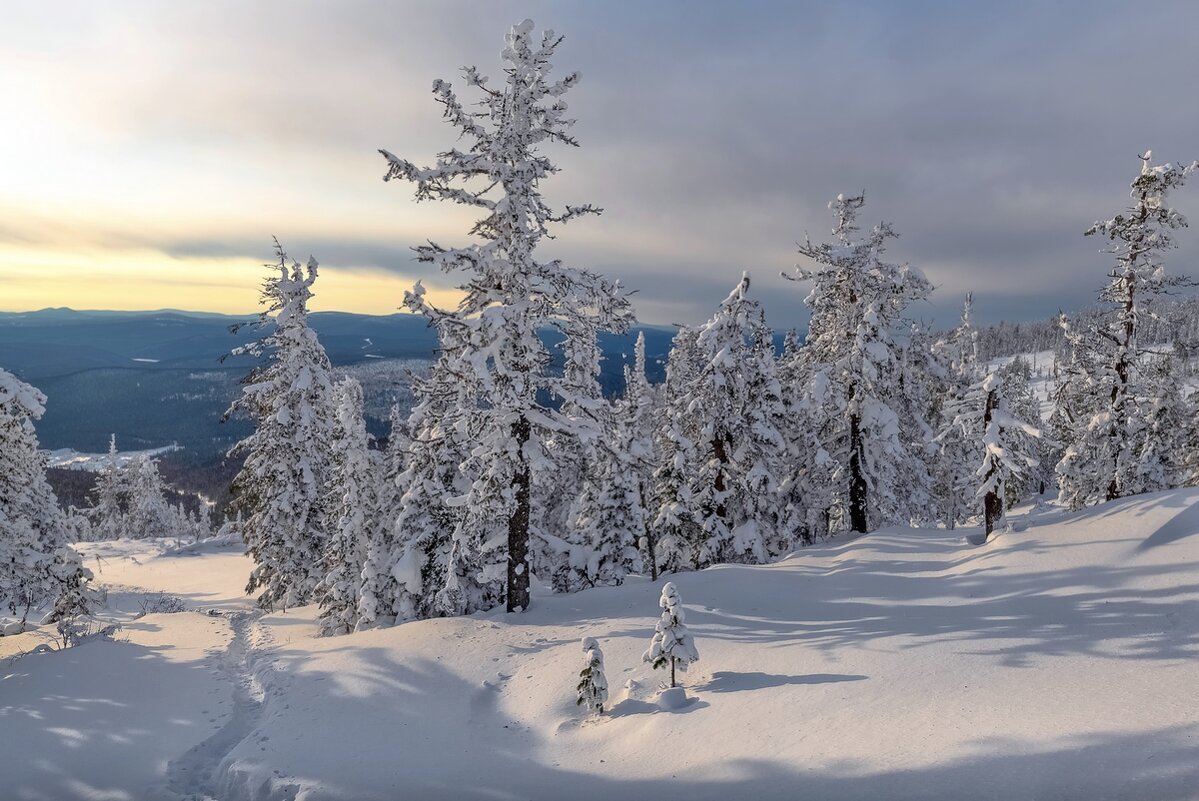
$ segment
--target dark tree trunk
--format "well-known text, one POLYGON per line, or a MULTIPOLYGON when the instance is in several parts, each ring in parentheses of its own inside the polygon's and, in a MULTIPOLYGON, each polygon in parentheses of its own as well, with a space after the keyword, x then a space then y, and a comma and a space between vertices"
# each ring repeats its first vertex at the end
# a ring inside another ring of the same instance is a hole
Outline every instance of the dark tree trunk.
POLYGON ((506 599, 508 612, 527 611, 529 604, 529 570, 528 559, 530 512, 530 469, 523 450, 530 437, 530 422, 522 416, 512 427, 512 433, 517 442, 519 460, 514 482, 516 490, 516 506, 509 520, 508 531, 508 566, 506 599))
MULTIPOLYGON (((721 466, 714 479, 714 488, 717 495, 723 495, 726 489, 725 478, 725 467, 729 462, 728 450, 726 446, 727 435, 719 434, 714 438, 712 443, 714 454, 721 466)), ((728 513, 723 502, 718 502, 715 508, 716 515, 724 519, 728 513)))
POLYGON ((671 688, 674 688, 676 685, 676 660, 672 655, 671 660, 671 688))
MULTIPOLYGON (((1002 518, 1003 511, 1002 486, 998 486, 986 494, 984 501, 985 536, 989 538, 994 529, 995 522, 1002 518)), ((996 390, 991 390, 987 397, 983 421, 984 431, 988 428, 992 420, 994 411, 998 402, 996 390)), ((993 463, 984 480, 989 480, 994 476, 998 469, 993 463)))
POLYGON ((1127 405, 1131 375, 1130 358, 1136 358, 1136 354, 1131 352, 1135 344, 1136 324, 1135 296, 1136 286, 1136 276, 1134 272, 1126 271, 1125 279, 1127 283, 1123 309, 1123 350, 1115 366, 1117 377, 1116 383, 1112 390, 1112 405, 1113 425, 1111 437, 1113 441, 1113 470, 1106 494, 1106 501, 1115 500, 1123 495, 1123 490, 1120 484, 1120 454, 1125 444, 1123 440, 1127 437, 1126 424, 1127 405))
POLYGON ((865 534, 868 530, 867 499, 868 489, 863 471, 860 420, 858 415, 850 415, 850 476, 849 497, 851 530, 865 534))

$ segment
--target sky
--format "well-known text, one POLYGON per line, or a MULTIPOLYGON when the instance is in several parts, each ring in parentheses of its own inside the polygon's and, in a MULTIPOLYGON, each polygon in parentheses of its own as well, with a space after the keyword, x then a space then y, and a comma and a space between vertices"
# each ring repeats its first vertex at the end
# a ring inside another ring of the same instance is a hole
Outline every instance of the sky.
MULTIPOLYGON (((969 289, 979 321, 1038 319, 1091 302, 1112 261, 1083 230, 1125 208, 1140 154, 1150 147, 1160 162, 1198 159, 1199 4, 1079 2, 589 2, 67 2, 7 4, 0 32, 0 311, 49 307, 198 310, 243 313, 256 308, 258 287, 276 235, 293 256, 321 261, 313 308, 379 314, 394 312, 414 280, 423 280, 435 302, 453 303, 455 280, 413 260, 410 247, 425 241, 466 244, 472 216, 461 207, 415 202, 410 185, 383 182, 382 147, 420 164, 457 143, 429 89, 435 77, 461 85, 458 69, 470 63, 497 77, 505 31, 526 17, 567 36, 554 61, 558 74, 579 70, 583 80, 567 97, 581 147, 546 150, 563 170, 542 186, 550 203, 602 205, 605 214, 570 224, 544 253, 622 280, 645 324, 693 323, 704 320, 746 269, 774 327, 802 325, 804 287, 780 277, 799 261, 796 242, 830 236, 828 201, 838 193, 867 192, 863 222, 889 221, 900 234, 887 257, 922 268, 938 289, 912 314, 948 326, 969 289)), ((1198 229, 1182 233, 1167 263, 1175 272, 1199 274, 1198 229)), ((1198 181, 1172 198, 1180 211, 1199 217, 1198 181)))

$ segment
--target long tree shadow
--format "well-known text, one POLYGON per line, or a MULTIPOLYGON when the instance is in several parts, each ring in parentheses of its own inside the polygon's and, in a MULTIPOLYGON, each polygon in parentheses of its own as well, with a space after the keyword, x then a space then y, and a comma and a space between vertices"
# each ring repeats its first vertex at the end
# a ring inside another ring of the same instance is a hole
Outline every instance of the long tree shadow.
POLYGON ((1138 545, 1134 551, 1140 553, 1174 542, 1186 537, 1199 533, 1199 503, 1184 508, 1166 523, 1160 527, 1138 545))
MULTIPOLYGON (((207 651, 197 650, 194 659, 180 653, 180 647, 169 643, 149 646, 123 641, 94 639, 64 650, 33 654, 0 665, 0 739, 5 753, 0 797, 7 799, 142 799, 162 780, 162 770, 167 762, 219 729, 230 710, 230 688, 216 666, 222 649, 216 644, 207 651)), ((125 625, 127 630, 148 633, 159 632, 161 627, 146 620, 125 625)))
POLYGON ((709 682, 695 689, 699 691, 722 692, 732 692, 763 689, 793 685, 808 685, 860 681, 865 680, 869 677, 858 674, 827 674, 781 675, 758 672, 744 672, 718 671, 713 673, 709 682))

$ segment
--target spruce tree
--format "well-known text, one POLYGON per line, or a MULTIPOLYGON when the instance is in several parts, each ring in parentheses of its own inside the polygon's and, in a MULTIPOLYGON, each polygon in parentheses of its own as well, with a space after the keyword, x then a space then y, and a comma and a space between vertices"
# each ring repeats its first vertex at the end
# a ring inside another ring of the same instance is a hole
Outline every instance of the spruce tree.
POLYGON ((542 390, 569 403, 575 395, 565 382, 548 375, 549 355, 539 333, 546 327, 558 328, 565 337, 590 337, 596 329, 623 330, 631 319, 630 305, 618 285, 556 261, 537 261, 535 249, 553 225, 600 211, 591 205, 571 206, 556 214, 542 199, 540 183, 559 169, 539 149, 550 142, 575 146, 562 96, 579 82, 577 73, 552 82, 550 60, 562 39, 547 30, 536 45, 532 38, 533 23, 526 19, 506 36, 504 79, 497 88, 473 66, 464 70, 465 83, 482 96, 478 112, 463 104, 448 82, 437 79, 432 88, 448 119, 470 147, 442 152, 433 166, 424 169, 382 150, 389 166, 385 178, 414 182, 418 199, 451 201, 479 209, 484 215, 470 230, 481 242, 453 249, 433 243, 417 248, 417 257, 448 272, 465 271, 464 298, 455 311, 445 312, 427 304, 421 286, 406 295, 406 306, 455 331, 450 340, 459 346, 455 362, 470 371, 479 395, 466 413, 478 423, 478 442, 470 462, 477 471, 462 524, 475 530, 468 538, 481 545, 477 560, 462 552, 451 569, 448 591, 472 574, 500 591, 474 599, 462 598, 464 613, 494 602, 505 602, 508 611, 526 610, 529 604, 531 505, 531 474, 544 455, 543 445, 548 433, 572 432, 571 421, 540 400, 542 390), (494 531, 497 520, 506 530, 494 531))
POLYGON ((670 667, 670 687, 677 686, 676 672, 686 672, 691 663, 698 661, 699 657, 693 638, 685 624, 685 614, 680 597, 674 582, 666 582, 663 587, 659 605, 663 611, 657 623, 650 647, 643 655, 643 661, 648 663, 655 669, 670 667))
POLYGON ((125 502, 127 495, 126 479, 127 475, 120 465, 114 433, 110 438, 109 450, 104 465, 97 473, 95 486, 92 491, 94 498, 88 513, 91 518, 97 539, 116 539, 126 535, 125 502))
POLYGON ((834 461, 843 487, 837 499, 852 531, 864 532, 881 525, 907 522, 912 516, 911 500, 900 495, 901 475, 924 468, 903 442, 897 396, 903 359, 892 333, 910 303, 927 298, 932 286, 919 271, 907 265, 890 264, 881 260, 887 242, 897 236, 889 224, 877 224, 865 238, 858 238, 857 215, 865 200, 863 196, 839 197, 830 204, 836 218, 835 242, 816 245, 807 239, 798 252, 815 263, 814 269, 797 268, 794 279, 813 283, 805 302, 812 312, 798 379, 810 422, 819 433, 819 445, 834 461))
POLYGON ((397 505, 371 536, 363 571, 357 628, 366 628, 398 621, 461 613, 467 607, 480 607, 479 588, 467 565, 460 584, 456 579, 453 591, 446 590, 450 577, 451 553, 455 564, 462 564, 461 554, 477 546, 465 538, 471 533, 462 527, 466 515, 460 501, 469 493, 471 480, 463 471, 470 451, 470 419, 463 414, 473 396, 465 371, 458 366, 447 349, 443 348, 427 376, 413 376, 413 391, 417 401, 405 424, 409 439, 403 469, 396 478, 397 505), (468 603, 465 596, 477 596, 468 603))
POLYGON ((323 557, 325 577, 314 593, 320 605, 319 632, 324 636, 350 633, 357 627, 362 574, 369 540, 379 520, 377 473, 370 457, 369 442, 363 415, 363 395, 360 383, 348 376, 336 384, 332 393, 336 414, 331 443, 332 459, 328 476, 327 494, 329 498, 328 541, 323 557))
POLYGON ((699 521, 693 511, 690 477, 698 459, 695 437, 695 420, 688 412, 691 388, 697 374, 698 352, 693 328, 681 327, 674 337, 668 359, 658 429, 655 441, 657 464, 653 474, 653 520, 651 526, 654 538, 653 563, 659 572, 673 573, 683 569, 692 562, 692 554, 701 537, 699 521))
POLYGON ((86 583, 92 576, 69 544, 65 518, 45 477, 46 456, 39 449, 34 423, 44 413, 45 395, 0 368, 0 601, 24 622, 32 610, 46 603, 53 603, 46 622, 65 622, 88 612, 86 583))
POLYGON ((317 262, 310 258, 306 269, 297 262, 291 262, 276 241, 277 273, 264 280, 261 303, 266 307, 256 325, 271 330, 265 337, 232 351, 266 360, 246 377, 244 391, 225 416, 242 411, 256 421, 256 430, 232 448, 231 453, 246 453, 245 464, 233 483, 238 508, 246 512, 242 534, 255 565, 245 591, 259 591, 258 604, 266 609, 283 609, 308 603, 324 576, 322 555, 328 541, 328 468, 332 460, 331 427, 336 413, 331 401, 332 381, 330 361, 308 322, 308 304, 317 275, 317 262))
POLYGON ((582 639, 582 646, 584 653, 584 665, 579 675, 580 680, 577 686, 576 705, 585 705, 589 711, 602 715, 608 700, 608 686, 604 671, 604 663, 603 654, 595 638, 587 637, 582 639))
POLYGON ((981 457, 974 473, 976 503, 981 505, 986 535, 990 535, 1004 516, 1007 505, 1007 488, 1010 482, 1025 475, 1039 463, 1034 442, 1040 435, 1040 430, 1032 422, 1021 419, 1014 414, 1004 393, 1003 379, 998 372, 991 372, 984 380, 972 388, 954 418, 953 425, 962 432, 977 436, 980 444, 981 457))
POLYGON ((1150 151, 1141 157, 1141 172, 1131 184, 1132 205, 1113 218, 1095 223, 1085 234, 1107 238, 1116 263, 1100 296, 1104 314, 1083 335, 1098 369, 1089 375, 1090 393, 1103 399, 1103 405, 1078 428, 1074 443, 1064 454, 1058 475, 1064 477, 1063 500, 1074 506, 1119 498, 1141 491, 1140 455, 1145 443, 1144 405, 1147 401, 1147 387, 1139 368, 1144 351, 1140 338, 1140 327, 1157 298, 1188 280, 1167 274, 1161 261, 1165 252, 1176 246, 1171 232, 1187 226, 1186 218, 1166 204, 1171 191, 1183 185, 1199 163, 1153 165, 1150 151))

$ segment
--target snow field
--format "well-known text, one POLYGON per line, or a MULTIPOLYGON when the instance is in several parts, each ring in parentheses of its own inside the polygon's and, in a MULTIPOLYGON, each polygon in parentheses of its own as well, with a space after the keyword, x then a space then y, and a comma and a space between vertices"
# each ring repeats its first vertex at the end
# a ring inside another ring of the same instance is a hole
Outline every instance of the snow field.
POLYGON ((5 666, 0 687, 0 736, 11 748, 13 798, 315 799, 525 799, 650 797, 878 799, 1188 799, 1199 785, 1199 729, 1193 717, 1199 635, 1199 490, 1183 490, 1121 501, 1078 514, 1036 512, 1025 531, 1004 533, 984 548, 967 546, 961 532, 895 529, 805 550, 773 566, 723 566, 675 577, 701 657, 681 679, 693 701, 678 712, 662 712, 654 701, 667 675, 641 662, 659 612, 660 585, 636 578, 624 587, 536 597, 530 612, 420 621, 342 637, 316 638, 315 606, 266 615, 237 611, 236 589, 250 567, 243 556, 216 549, 189 557, 150 542, 94 544, 111 555, 100 581, 116 580, 127 589, 109 595, 127 607, 137 589, 173 592, 195 606, 224 605, 220 618, 188 612, 127 620, 116 642, 94 641, 64 652, 31 655, 5 666), (595 636, 603 649, 611 695, 607 714, 595 718, 574 704, 583 636, 595 636))

